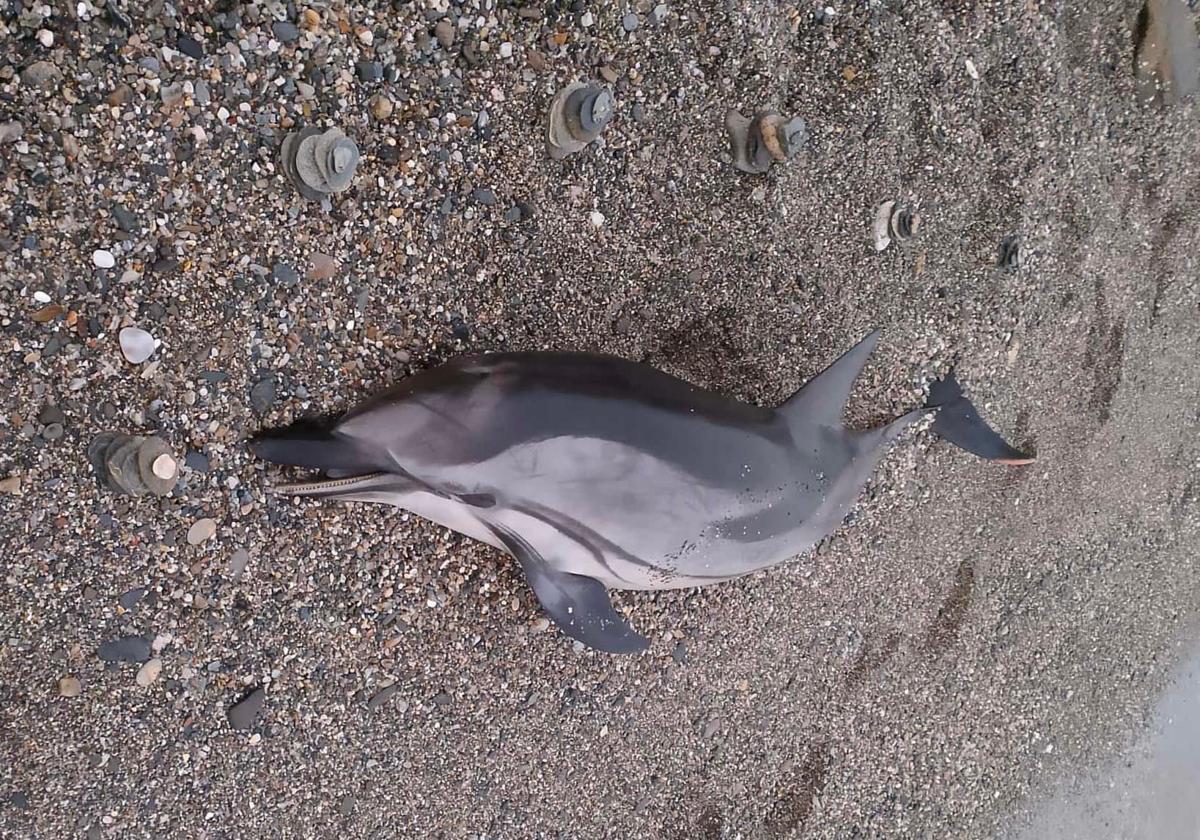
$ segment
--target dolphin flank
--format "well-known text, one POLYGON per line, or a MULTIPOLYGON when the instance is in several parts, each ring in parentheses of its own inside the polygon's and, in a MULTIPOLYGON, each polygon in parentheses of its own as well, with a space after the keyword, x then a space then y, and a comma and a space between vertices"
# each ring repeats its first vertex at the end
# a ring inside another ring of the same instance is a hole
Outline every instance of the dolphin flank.
POLYGON ((899 432, 930 410, 936 412, 933 430, 949 441, 984 458, 1018 464, 1033 460, 1010 447, 983 422, 952 376, 932 386, 928 405, 868 431, 846 429, 841 416, 854 382, 879 338, 874 331, 775 410, 725 398, 642 364, 600 354, 550 352, 498 353, 461 357, 411 377, 349 412, 329 430, 300 425, 262 435, 250 444, 256 455, 268 461, 324 471, 328 480, 277 486, 279 493, 391 504, 495 547, 515 557, 545 611, 567 635, 597 649, 615 653, 643 651, 649 643, 614 610, 606 589, 656 589, 701 586, 740 577, 804 553, 840 525, 886 448, 899 432))

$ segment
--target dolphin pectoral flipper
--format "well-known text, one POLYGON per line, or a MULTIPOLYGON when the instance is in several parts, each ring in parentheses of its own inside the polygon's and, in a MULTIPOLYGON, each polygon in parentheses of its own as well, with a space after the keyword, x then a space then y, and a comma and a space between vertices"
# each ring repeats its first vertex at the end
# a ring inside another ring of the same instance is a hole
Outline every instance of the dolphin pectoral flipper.
POLYGON ((1000 437, 980 416, 951 372, 943 379, 932 383, 925 408, 937 410, 932 427, 933 432, 955 445, 982 458, 1008 464, 1021 465, 1033 462, 1034 457, 1015 449, 1000 437))
POLYGON ((528 582, 546 613, 564 633, 590 647, 609 653, 633 653, 645 650, 650 642, 638 633, 615 611, 605 586, 597 579, 556 570, 522 538, 507 528, 493 524, 492 529, 506 548, 520 563, 528 582))

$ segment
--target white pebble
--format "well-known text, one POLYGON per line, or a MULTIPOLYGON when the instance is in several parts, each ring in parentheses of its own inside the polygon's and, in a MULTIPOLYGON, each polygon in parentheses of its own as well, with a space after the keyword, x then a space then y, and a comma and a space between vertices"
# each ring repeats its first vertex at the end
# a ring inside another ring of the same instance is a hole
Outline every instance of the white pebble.
POLYGON ((586 28, 594 25, 595 19, 591 12, 589 11, 583 14, 580 19, 580 25, 586 28))
POLYGON ((155 658, 149 660, 142 665, 137 674, 136 679, 138 686, 147 687, 154 683, 160 675, 163 667, 161 659, 155 658))
POLYGON ((137 327, 126 327, 119 332, 119 341, 121 350, 126 360, 133 364, 140 364, 148 360, 155 350, 155 341, 151 334, 137 327))
POLYGON ((54 33, 46 29, 42 29, 37 32, 37 39, 42 46, 46 48, 52 47, 54 40, 54 33))
POLYGON ((197 521, 190 527, 186 537, 187 541, 190 545, 198 545, 204 542, 213 536, 216 531, 216 522, 211 518, 205 518, 197 521))
POLYGON ((504 42, 500 44, 498 51, 500 57, 506 59, 511 57, 513 53, 513 44, 510 42, 504 42))
POLYGON ((51 298, 48 294, 43 291, 38 291, 34 292, 33 296, 35 301, 45 304, 51 302, 51 298))
POLYGON ((92 259, 95 266, 102 269, 109 269, 115 267, 115 257, 110 251, 102 249, 96 249, 92 255, 92 259))
POLYGON ((164 453, 156 458, 152 465, 152 470, 155 476, 164 480, 168 480, 175 477, 177 467, 174 458, 169 454, 164 453))
POLYGON ((969 59, 966 59, 965 64, 966 70, 968 74, 972 79, 977 80, 979 79, 979 74, 977 69, 973 62, 969 59))
POLYGON ((597 228, 603 226, 606 220, 604 215, 598 211, 591 211, 589 218, 592 225, 597 228))

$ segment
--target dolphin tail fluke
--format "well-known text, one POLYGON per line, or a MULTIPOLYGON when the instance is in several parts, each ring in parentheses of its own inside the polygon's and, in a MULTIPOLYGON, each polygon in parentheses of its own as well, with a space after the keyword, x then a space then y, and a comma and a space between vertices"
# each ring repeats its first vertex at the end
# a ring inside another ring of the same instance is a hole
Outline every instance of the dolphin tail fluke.
POLYGON ((932 431, 956 446, 985 459, 1008 464, 1021 465, 1033 462, 1034 456, 1021 452, 1010 445, 985 422, 963 392, 952 371, 944 378, 932 383, 925 408, 936 410, 932 431))
POLYGON ((321 430, 305 424, 299 424, 292 427, 263 433, 250 442, 250 449, 258 457, 274 463, 320 470, 330 474, 343 476, 377 472, 387 466, 354 440, 334 432, 321 430))
POLYGON ((879 331, 875 330, 807 383, 778 409, 794 429, 815 426, 842 428, 844 409, 855 382, 878 341, 879 331))

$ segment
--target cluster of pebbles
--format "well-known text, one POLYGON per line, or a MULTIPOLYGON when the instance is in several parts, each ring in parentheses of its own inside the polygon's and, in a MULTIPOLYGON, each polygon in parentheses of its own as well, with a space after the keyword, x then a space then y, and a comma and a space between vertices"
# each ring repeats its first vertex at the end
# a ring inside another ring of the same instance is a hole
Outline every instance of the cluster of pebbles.
POLYGON ((354 141, 336 127, 323 131, 310 127, 287 134, 282 143, 280 153, 281 168, 302 196, 318 202, 329 195, 342 192, 350 187, 360 160, 360 152, 354 141))
POLYGON ((167 496, 174 488, 178 478, 178 464, 166 442, 158 436, 142 436, 111 432, 96 435, 88 447, 87 454, 97 479, 102 486, 115 492, 132 496, 167 496))

